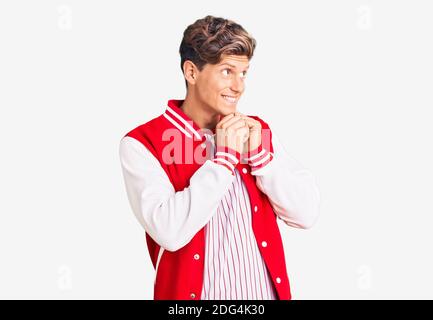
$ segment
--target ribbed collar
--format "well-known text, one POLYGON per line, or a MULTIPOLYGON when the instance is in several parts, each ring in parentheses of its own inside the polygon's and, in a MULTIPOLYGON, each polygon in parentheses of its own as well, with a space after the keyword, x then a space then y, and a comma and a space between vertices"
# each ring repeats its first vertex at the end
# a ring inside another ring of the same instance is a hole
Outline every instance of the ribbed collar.
POLYGON ((185 100, 171 99, 167 102, 167 107, 163 115, 165 118, 187 137, 196 140, 204 141, 206 138, 204 133, 210 133, 215 134, 215 130, 210 130, 208 129, 204 130, 200 128, 197 124, 186 115, 180 107, 185 100))

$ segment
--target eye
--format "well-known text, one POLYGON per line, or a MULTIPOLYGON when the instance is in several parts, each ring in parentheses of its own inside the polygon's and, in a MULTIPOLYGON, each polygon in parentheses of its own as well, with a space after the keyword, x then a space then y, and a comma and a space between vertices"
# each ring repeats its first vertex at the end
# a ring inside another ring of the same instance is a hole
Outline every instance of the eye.
POLYGON ((224 76, 229 75, 227 74, 231 71, 229 69, 225 69, 222 71, 224 76))
POLYGON ((247 74, 247 71, 243 71, 245 72, 242 72, 243 76, 243 78, 245 78, 247 74))

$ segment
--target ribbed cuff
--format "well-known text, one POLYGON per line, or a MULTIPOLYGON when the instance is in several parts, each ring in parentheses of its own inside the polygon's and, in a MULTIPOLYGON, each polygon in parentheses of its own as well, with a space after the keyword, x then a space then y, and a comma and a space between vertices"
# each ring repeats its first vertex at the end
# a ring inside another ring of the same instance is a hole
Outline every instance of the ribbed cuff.
POLYGON ((260 146, 256 148, 256 149, 249 152, 246 152, 242 154, 242 159, 247 161, 251 168, 251 173, 266 166, 273 158, 273 156, 271 152, 266 149, 263 148, 262 144, 260 144, 260 146))
POLYGON ((234 172, 235 168, 240 161, 240 153, 235 150, 228 147, 217 146, 216 150, 215 157, 212 161, 219 164, 224 166, 230 170, 233 176, 236 173, 234 172))

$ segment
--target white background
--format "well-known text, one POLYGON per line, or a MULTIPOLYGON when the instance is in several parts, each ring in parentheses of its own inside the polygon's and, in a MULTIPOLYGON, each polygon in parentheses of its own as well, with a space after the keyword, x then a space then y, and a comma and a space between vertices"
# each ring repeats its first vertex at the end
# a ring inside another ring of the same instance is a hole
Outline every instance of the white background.
POLYGON ((280 223, 294 299, 332 299, 433 298, 432 219, 433 162, 432 143, 433 36, 432 1, 424 1, 161 1, 19 1, 0 1, 0 123, 1 145, 0 188, 0 298, 49 299, 152 299, 154 272, 148 254, 143 230, 133 215, 126 196, 118 154, 118 142, 128 131, 162 113, 168 99, 186 97, 178 50, 184 29, 196 20, 209 14, 235 20, 256 38, 258 45, 252 61, 246 91, 239 105, 241 112, 262 117, 278 135, 289 153, 315 174, 322 196, 320 219, 311 230, 297 230, 280 223))

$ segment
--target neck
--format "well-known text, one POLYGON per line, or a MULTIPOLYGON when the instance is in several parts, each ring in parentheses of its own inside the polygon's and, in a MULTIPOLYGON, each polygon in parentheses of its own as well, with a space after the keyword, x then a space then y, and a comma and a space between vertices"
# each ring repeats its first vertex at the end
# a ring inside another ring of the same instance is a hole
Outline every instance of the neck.
POLYGON ((196 99, 191 95, 187 95, 185 99, 181 106, 182 111, 202 129, 214 130, 220 118, 219 114, 196 99))

